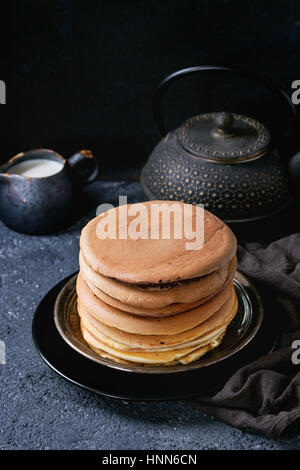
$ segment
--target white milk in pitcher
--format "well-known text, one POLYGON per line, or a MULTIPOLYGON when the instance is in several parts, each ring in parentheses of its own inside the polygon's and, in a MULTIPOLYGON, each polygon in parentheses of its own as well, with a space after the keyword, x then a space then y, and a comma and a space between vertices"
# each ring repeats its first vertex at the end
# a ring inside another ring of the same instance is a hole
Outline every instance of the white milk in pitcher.
POLYGON ((61 171, 63 167, 63 163, 61 162, 49 159, 30 159, 17 163, 8 169, 7 174, 14 174, 21 175, 34 178, 41 178, 50 176, 55 174, 61 171))

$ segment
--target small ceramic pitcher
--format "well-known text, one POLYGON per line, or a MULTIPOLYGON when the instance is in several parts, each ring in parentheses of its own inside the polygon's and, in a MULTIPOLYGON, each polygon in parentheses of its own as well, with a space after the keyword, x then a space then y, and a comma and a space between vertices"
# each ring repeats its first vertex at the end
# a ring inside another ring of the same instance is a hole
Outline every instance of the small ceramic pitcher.
POLYGON ((73 214, 74 188, 94 180, 98 174, 98 162, 89 150, 82 150, 66 159, 56 152, 48 149, 36 149, 20 153, 12 158, 5 164, 0 167, 0 217, 7 226, 19 232, 30 234, 44 234, 53 232, 65 227, 73 214), (31 167, 30 171, 19 171, 27 167, 31 167))

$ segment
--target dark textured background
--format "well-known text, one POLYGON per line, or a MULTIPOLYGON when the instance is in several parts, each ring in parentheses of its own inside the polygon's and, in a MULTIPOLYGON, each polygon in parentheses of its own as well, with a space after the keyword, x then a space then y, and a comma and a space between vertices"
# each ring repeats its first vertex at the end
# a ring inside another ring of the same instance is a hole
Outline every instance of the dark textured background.
MULTIPOLYGON (((102 171, 118 167, 125 169, 141 165, 159 138, 152 116, 152 100, 153 90, 160 80, 176 69, 198 64, 213 63, 234 64, 264 73, 278 81, 291 93, 291 81, 300 78, 299 48, 300 44, 300 3, 295 0, 281 0, 274 2, 263 0, 189 0, 185 1, 167 0, 162 1, 120 0, 10 0, 4 22, 9 26, 2 39, 0 72, 7 82, 7 105, 1 107, 2 128, 0 161, 4 161, 19 151, 40 146, 53 148, 67 155, 80 148, 91 147, 101 162, 102 171)), ((264 118, 268 124, 276 124, 280 130, 286 120, 279 102, 252 83, 207 76, 174 87, 167 100, 169 127, 177 125, 185 118, 198 112, 222 109, 238 110, 264 118)))

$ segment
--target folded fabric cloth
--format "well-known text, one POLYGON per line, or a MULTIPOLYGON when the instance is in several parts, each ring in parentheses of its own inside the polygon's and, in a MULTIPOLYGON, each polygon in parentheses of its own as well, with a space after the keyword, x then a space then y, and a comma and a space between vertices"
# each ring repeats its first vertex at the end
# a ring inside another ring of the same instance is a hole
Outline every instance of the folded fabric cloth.
POLYGON ((238 269, 249 277, 257 287, 260 293, 267 293, 275 299, 277 308, 273 315, 280 315, 282 336, 278 349, 271 353, 258 359, 236 371, 233 375, 217 393, 211 396, 200 397, 192 402, 197 408, 220 419, 229 424, 244 430, 262 433, 269 437, 277 438, 285 434, 300 432, 300 364, 296 364, 300 359, 300 331, 300 232, 276 241, 267 246, 259 243, 250 243, 238 248, 238 269))

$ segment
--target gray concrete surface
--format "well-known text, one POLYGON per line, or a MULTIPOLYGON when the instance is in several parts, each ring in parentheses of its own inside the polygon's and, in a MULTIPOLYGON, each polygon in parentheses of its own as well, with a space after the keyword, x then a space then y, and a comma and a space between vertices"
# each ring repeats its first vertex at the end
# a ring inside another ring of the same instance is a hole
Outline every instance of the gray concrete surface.
MULTIPOLYGON (((66 231, 57 235, 33 237, 15 233, 0 223, 0 339, 6 345, 6 363, 2 364, 0 353, 0 449, 188 449, 300 449, 300 436, 275 441, 240 431, 222 423, 181 402, 143 403, 129 403, 98 396, 74 386, 53 372, 40 358, 34 347, 31 336, 31 322, 37 304, 52 286, 77 269, 78 241, 81 228, 93 215, 93 210, 66 231)), ((129 194, 132 200, 142 197, 138 183, 125 184, 96 182, 88 190, 100 201, 115 201, 118 194, 129 194)))

